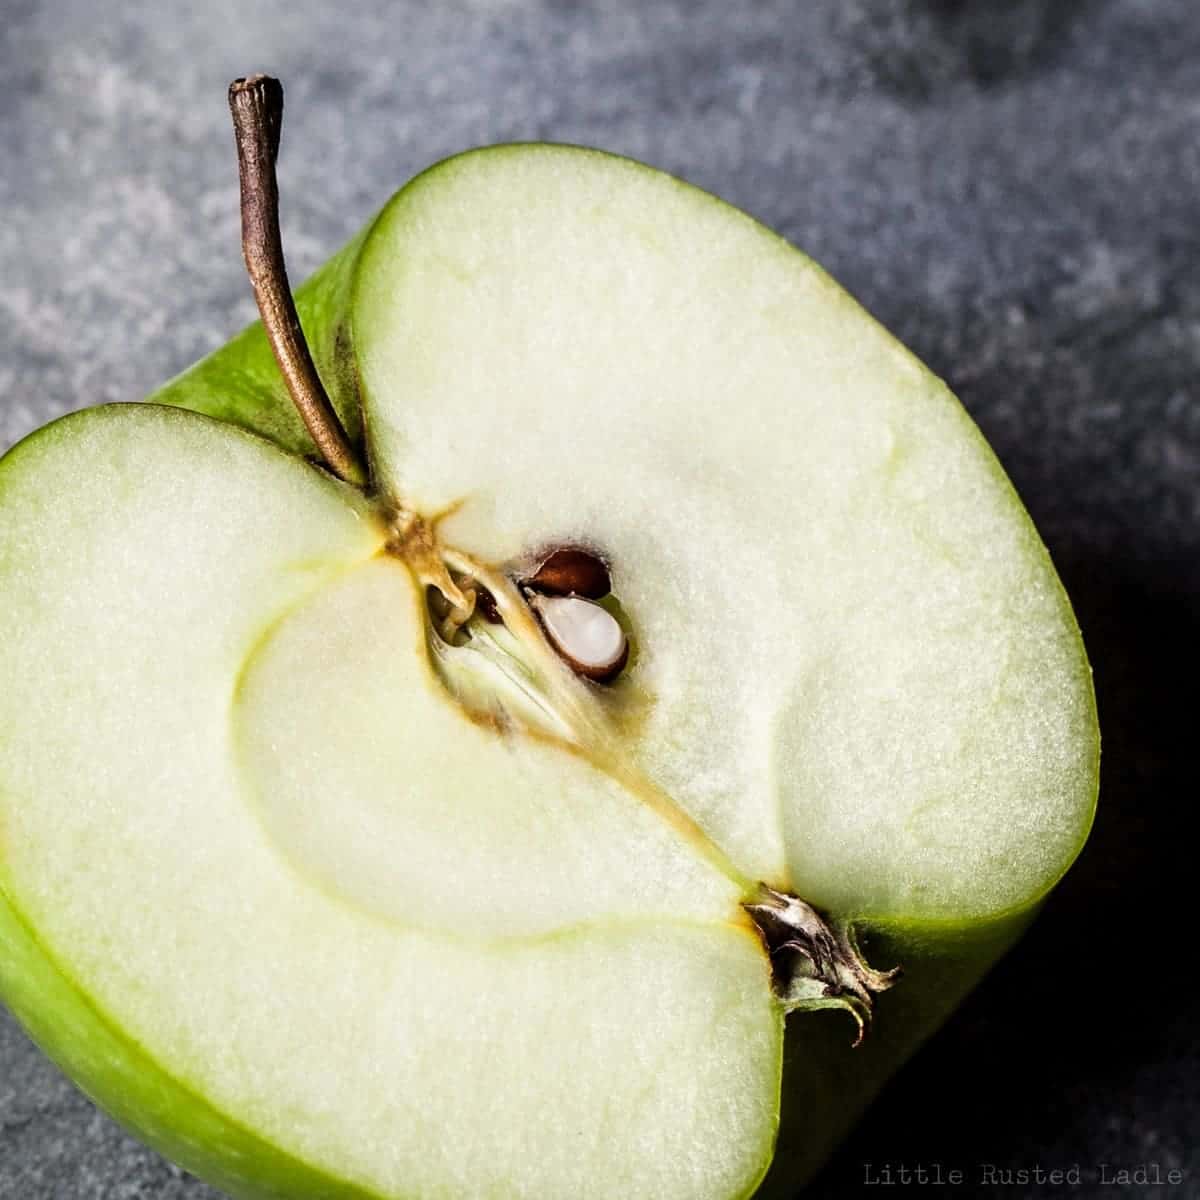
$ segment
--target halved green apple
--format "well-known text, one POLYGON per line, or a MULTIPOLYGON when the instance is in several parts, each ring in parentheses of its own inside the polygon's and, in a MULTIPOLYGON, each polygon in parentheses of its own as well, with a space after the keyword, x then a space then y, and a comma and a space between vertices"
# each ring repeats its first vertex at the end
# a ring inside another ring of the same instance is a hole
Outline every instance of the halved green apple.
POLYGON ((472 151, 417 177, 297 297, 317 365, 370 482, 357 488, 320 468, 257 325, 142 405, 93 408, 35 433, 0 463, 0 992, 37 1040, 99 1103, 187 1167, 241 1197, 741 1197, 767 1182, 783 1194, 812 1171, 896 1066, 934 1029, 1018 933, 1082 846, 1095 808, 1098 740, 1088 665, 1068 603, 1044 548, 995 458, 950 392, 810 261, 737 210, 652 168, 584 149, 529 144, 472 151), (536 567, 564 546, 605 569, 612 595, 559 597, 590 608, 553 607, 536 567), (567 651, 579 646, 628 649, 616 678, 598 684, 567 651), (856 1050, 852 1023, 832 1005, 874 1025, 856 1050))

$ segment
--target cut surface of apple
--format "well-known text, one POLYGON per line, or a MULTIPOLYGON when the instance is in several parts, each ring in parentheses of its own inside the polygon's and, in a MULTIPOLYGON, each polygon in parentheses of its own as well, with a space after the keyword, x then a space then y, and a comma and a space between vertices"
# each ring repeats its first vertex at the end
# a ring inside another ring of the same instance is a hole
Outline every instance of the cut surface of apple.
POLYGON ((655 815, 581 759, 550 746, 508 746, 458 712, 426 663, 414 582, 404 565, 377 557, 383 530, 351 493, 265 443, 185 413, 151 407, 95 411, 53 427, 15 452, 27 469, 4 474, 3 501, 21 570, 6 574, 4 732, 5 880, 22 912, 101 1009, 140 1045, 168 1056, 181 1081, 296 1155, 385 1195, 653 1195, 678 1184, 681 1167, 733 1194, 753 1183, 772 1141, 781 1031, 760 946, 749 922, 738 922, 738 889, 691 853, 655 815), (43 520, 54 520, 59 539, 36 536, 43 520))
POLYGON ((528 554, 531 540, 593 543, 607 555, 640 652, 627 744, 643 769, 686 807, 747 872, 845 913, 940 920, 978 917, 1024 904, 1055 882, 1077 847, 1091 807, 1095 761, 1090 681, 1071 612, 1037 535, 985 442, 948 390, 815 266, 770 232, 698 190, 619 158, 562 148, 516 147, 467 154, 419 177, 383 213, 364 248, 351 314, 374 466, 381 483, 424 512, 453 511, 443 524, 444 539, 493 562, 528 554))
MULTIPOLYGON (((814 904, 840 934, 882 932, 915 969, 876 1009, 886 1049, 842 1095, 823 1051, 796 1053, 783 1089, 808 1172, 886 1077, 1003 948, 959 952, 973 935, 1030 914, 1083 844, 1095 804, 1097 739, 1088 666, 1069 606, 1034 528, 984 441, 946 389, 808 260, 743 214, 668 176, 608 154, 522 145, 461 155, 414 179, 300 300, 311 341, 352 434, 362 430, 372 483, 364 493, 307 462, 260 330, 246 334, 143 405, 109 406, 64 419, 9 452, 0 472, 0 993, 86 1089, 165 1150, 240 1196, 737 1198, 754 1192, 770 1162, 780 1116, 784 1018, 790 994, 750 913, 761 883, 814 904), (522 582, 553 546, 590 547, 611 575, 611 598, 542 597, 522 582), (549 610, 558 635, 626 665, 608 685, 579 677, 543 636, 549 610), (192 1096, 209 1124, 179 1101, 124 1103, 117 1080, 135 1057, 163 1097, 192 1096), (115 1048, 88 1055, 100 1024, 115 1048)), ((794 1012, 788 1026, 815 1021, 852 1057, 845 1021, 794 1012)))

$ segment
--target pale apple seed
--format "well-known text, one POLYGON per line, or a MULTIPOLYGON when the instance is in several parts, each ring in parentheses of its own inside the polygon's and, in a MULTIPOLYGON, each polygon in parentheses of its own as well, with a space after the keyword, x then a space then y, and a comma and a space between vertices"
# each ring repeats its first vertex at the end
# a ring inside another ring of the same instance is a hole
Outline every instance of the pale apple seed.
POLYGON ((558 653, 578 674, 598 682, 606 682, 615 677, 624 666, 628 656, 628 641, 620 625, 608 611, 591 600, 579 595, 556 596, 531 593, 528 601, 541 622, 550 643, 558 653))

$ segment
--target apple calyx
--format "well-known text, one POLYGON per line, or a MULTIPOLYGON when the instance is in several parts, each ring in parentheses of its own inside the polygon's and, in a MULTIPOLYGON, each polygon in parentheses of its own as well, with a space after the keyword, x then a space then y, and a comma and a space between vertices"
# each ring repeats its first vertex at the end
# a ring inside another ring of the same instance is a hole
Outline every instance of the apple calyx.
POLYGON ((874 996, 892 987, 902 971, 900 967, 881 973, 868 966, 857 944, 850 922, 829 924, 815 909, 799 897, 760 884, 758 898, 743 906, 758 927, 771 958, 777 994, 786 1012, 842 1008, 854 1018, 857 1028, 853 1046, 859 1046, 872 1019, 874 996))

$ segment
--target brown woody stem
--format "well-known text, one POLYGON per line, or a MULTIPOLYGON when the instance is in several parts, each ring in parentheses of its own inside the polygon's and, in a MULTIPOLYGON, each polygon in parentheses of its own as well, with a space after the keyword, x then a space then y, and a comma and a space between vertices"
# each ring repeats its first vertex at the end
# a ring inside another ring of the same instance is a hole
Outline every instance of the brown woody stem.
POLYGON ((283 91, 279 81, 264 74, 236 80, 229 87, 229 104, 234 125, 240 180, 243 255, 266 333, 289 392, 316 447, 334 473, 349 483, 362 486, 367 478, 317 372, 295 308, 285 268, 280 232, 276 168, 283 107, 283 91))

